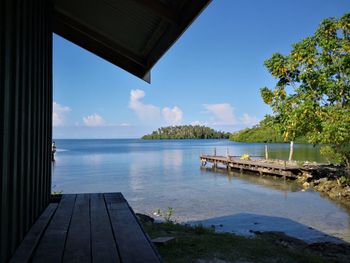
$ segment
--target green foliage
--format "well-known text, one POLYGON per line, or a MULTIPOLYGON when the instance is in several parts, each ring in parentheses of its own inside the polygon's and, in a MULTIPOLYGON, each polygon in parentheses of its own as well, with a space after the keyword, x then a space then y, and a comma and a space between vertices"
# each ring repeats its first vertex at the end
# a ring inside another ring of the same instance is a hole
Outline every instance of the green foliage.
POLYGON ((228 233, 216 233, 213 228, 207 228, 200 225, 194 226, 166 223, 157 223, 155 224, 143 224, 145 231, 152 239, 158 237, 171 236, 176 238, 176 241, 157 248, 164 262, 252 262, 328 262, 318 252, 314 252, 307 248, 295 247, 288 241, 288 247, 275 239, 265 239, 257 237, 249 238, 228 233))
POLYGON ((60 191, 53 191, 52 190, 51 195, 55 195, 53 196, 58 195, 62 195, 63 194, 63 190, 58 190, 60 191))
POLYGON ((173 213, 173 209, 172 207, 168 207, 166 211, 163 212, 161 209, 157 209, 157 211, 153 214, 157 216, 163 217, 163 219, 164 219, 166 223, 173 223, 174 221, 172 219, 173 213))
POLYGON ((63 194, 63 190, 55 190, 56 186, 57 185, 53 185, 52 188, 51 195, 56 196, 62 195, 63 194))
POLYGON ((336 163, 336 164, 340 163, 342 159, 340 154, 337 154, 332 147, 328 146, 325 146, 321 147, 320 152, 326 159, 328 162, 332 163, 336 163))
POLYGON ((350 181, 348 177, 344 176, 341 176, 338 181, 339 181, 339 184, 342 185, 349 185, 350 182, 348 181, 350 181))
POLYGON ((277 79, 276 85, 272 90, 265 87, 260 90, 262 98, 266 104, 270 105, 273 110, 278 129, 283 136, 285 140, 293 140, 298 137, 305 136, 309 142, 314 144, 318 143, 328 145, 322 151, 329 159, 336 162, 340 161, 350 167, 350 55, 350 14, 346 14, 339 19, 331 18, 323 20, 313 36, 308 37, 293 45, 291 52, 287 55, 276 53, 264 63, 270 73, 277 79))
POLYGON ((215 229, 213 228, 209 228, 205 227, 201 224, 199 224, 194 226, 193 227, 193 232, 197 235, 202 235, 210 233, 214 233, 215 231, 215 229))
POLYGON ((162 127, 154 131, 150 134, 142 136, 142 139, 229 139, 229 133, 224 132, 220 131, 216 131, 208 127, 197 125, 194 126, 190 125, 184 125, 182 126, 174 126, 162 127))
MULTIPOLYGON (((230 140, 240 142, 256 142, 283 143, 284 139, 280 132, 278 124, 276 122, 278 121, 274 117, 267 115, 259 124, 251 128, 247 128, 232 134, 231 133, 230 140)), ((306 141, 305 137, 299 136, 301 137, 296 138, 296 142, 301 143, 305 143, 306 141)))

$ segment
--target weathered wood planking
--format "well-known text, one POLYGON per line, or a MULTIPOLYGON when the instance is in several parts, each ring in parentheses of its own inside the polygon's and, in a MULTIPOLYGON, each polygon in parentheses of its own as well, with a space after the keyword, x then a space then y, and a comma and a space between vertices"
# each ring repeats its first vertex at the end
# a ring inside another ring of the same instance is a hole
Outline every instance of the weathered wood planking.
POLYGON ((105 262, 114 262, 118 263, 123 262, 161 262, 161 259, 150 241, 145 234, 134 213, 121 193, 109 193, 107 194, 77 194, 63 195, 62 199, 59 204, 51 204, 44 212, 29 232, 11 260, 15 263, 20 262, 105 262))
POLYGON ((87 194, 79 194, 76 198, 75 204, 72 216, 69 230, 64 251, 63 262, 84 262, 88 263, 91 262, 91 243, 90 220, 90 196, 87 194))
POLYGON ((134 215, 125 199, 120 195, 105 194, 105 198, 109 215, 110 215, 112 225, 115 235, 117 238, 117 244, 120 254, 122 262, 138 263, 147 262, 161 262, 151 243, 146 236, 135 215, 134 215))
POLYGON ((10 263, 21 263, 30 261, 32 255, 35 249, 38 245, 46 229, 46 227, 50 221, 56 210, 58 205, 56 204, 50 204, 41 215, 32 227, 23 240, 13 256, 10 261, 10 263))
POLYGON ((49 262, 56 263, 62 262, 63 252, 65 247, 66 239, 76 198, 76 195, 63 195, 55 214, 52 219, 48 227, 43 236, 37 249, 34 254, 33 261, 34 263, 39 262, 45 263, 49 262))
POLYGON ((90 194, 91 202, 90 200, 91 208, 91 235, 92 257, 92 262, 102 262, 106 263, 113 262, 120 262, 119 255, 117 250, 116 243, 114 238, 110 221, 105 203, 103 194, 90 194))
POLYGON ((215 168, 219 163, 227 167, 227 168, 231 168, 255 172, 262 174, 269 174, 281 176, 295 179, 298 172, 300 169, 294 166, 273 164, 255 161, 246 160, 242 160, 235 158, 221 156, 217 156, 201 155, 200 158, 202 164, 208 162, 213 163, 215 168))

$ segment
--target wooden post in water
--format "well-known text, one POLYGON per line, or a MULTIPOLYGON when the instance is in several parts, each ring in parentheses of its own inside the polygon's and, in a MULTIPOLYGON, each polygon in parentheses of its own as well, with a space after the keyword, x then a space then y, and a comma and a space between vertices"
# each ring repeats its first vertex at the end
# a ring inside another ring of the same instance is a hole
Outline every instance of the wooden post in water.
POLYGON ((214 147, 214 156, 216 156, 216 147, 214 147))
POLYGON ((226 157, 229 158, 229 150, 227 146, 226 151, 226 157))
POLYGON ((292 161, 293 155, 294 145, 294 141, 291 141, 290 144, 290 150, 289 159, 287 160, 292 161))
POLYGON ((266 143, 265 145, 265 158, 267 161, 268 157, 268 148, 266 143))

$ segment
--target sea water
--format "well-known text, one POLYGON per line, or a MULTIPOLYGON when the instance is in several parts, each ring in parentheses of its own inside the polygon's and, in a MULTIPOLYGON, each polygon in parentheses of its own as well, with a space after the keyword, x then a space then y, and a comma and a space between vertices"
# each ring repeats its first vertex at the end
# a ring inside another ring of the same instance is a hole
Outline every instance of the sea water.
MULTIPOLYGON (((236 232, 249 232, 250 228, 260 230, 278 230, 282 219, 337 237, 350 242, 350 214, 347 209, 311 190, 303 190, 295 183, 269 176, 262 176, 237 172, 216 171, 201 167, 199 158, 200 154, 213 154, 215 148, 217 155, 237 155, 248 154, 252 156, 264 156, 264 144, 254 143, 238 143, 225 140, 165 140, 109 139, 107 140, 56 140, 57 150, 53 164, 52 190, 67 193, 122 192, 134 211, 151 215, 158 209, 166 211, 169 207, 173 208, 174 214, 173 218, 179 222, 201 222, 212 225, 219 225, 225 230, 236 232), (220 222, 232 222, 240 229, 226 229, 220 222), (239 225, 242 220, 252 225, 239 225)), ((295 159, 324 162, 319 153, 319 148, 311 145, 295 145, 295 159)), ((268 144, 269 158, 288 159, 289 144, 268 144)))

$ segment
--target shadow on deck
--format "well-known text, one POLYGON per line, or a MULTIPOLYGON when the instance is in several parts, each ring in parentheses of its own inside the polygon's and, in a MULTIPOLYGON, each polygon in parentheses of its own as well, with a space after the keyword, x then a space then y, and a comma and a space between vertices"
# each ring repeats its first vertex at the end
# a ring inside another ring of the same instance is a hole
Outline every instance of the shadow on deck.
POLYGON ((130 262, 161 262, 159 255, 144 232, 134 213, 121 193, 107 193, 105 194, 71 194, 63 195, 61 201, 57 204, 51 203, 35 223, 9 262, 130 262))

